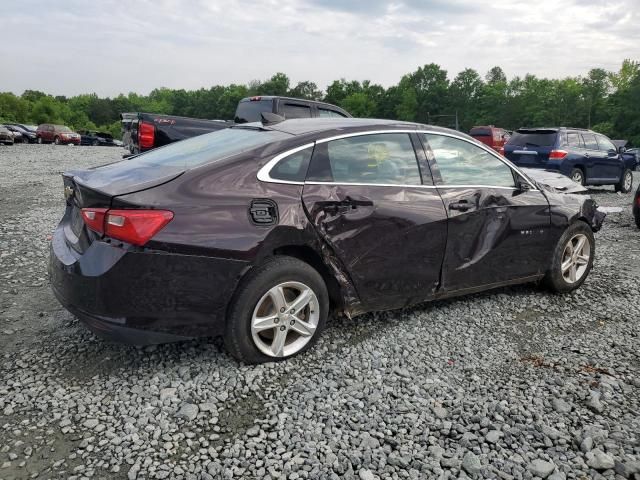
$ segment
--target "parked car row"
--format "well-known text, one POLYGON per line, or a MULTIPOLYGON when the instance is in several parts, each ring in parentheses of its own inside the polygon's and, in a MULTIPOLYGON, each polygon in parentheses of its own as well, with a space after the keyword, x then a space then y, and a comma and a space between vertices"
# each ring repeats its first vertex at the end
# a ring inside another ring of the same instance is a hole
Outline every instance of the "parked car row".
POLYGON ((113 146, 122 146, 122 142, 118 140, 114 140, 110 133, 88 130, 80 130, 76 132, 64 125, 50 124, 30 125, 14 123, 8 123, 0 126, 0 143, 7 145, 11 145, 15 143, 36 143, 43 144, 48 143, 72 145, 113 146))

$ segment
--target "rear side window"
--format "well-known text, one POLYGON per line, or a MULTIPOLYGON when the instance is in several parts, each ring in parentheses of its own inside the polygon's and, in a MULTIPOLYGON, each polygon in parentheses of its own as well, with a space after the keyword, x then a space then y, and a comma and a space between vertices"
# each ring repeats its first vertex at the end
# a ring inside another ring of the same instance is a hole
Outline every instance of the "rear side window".
POLYGON ((244 123, 259 122, 262 120, 261 115, 264 112, 272 112, 273 106, 273 101, 270 99, 264 99, 262 100, 251 100, 239 102, 236 112, 235 119, 235 123, 244 123))
POLYGON ((554 145, 558 134, 556 131, 546 131, 526 132, 516 131, 511 137, 508 142, 508 145, 538 147, 550 147, 554 145))
POLYGON ((610 140, 605 137, 601 135, 597 135, 597 140, 600 150, 605 151, 611 151, 611 150, 615 151, 617 150, 615 146, 610 140))
POLYGON ((340 139, 317 145, 315 150, 307 181, 325 181, 339 183, 379 184, 406 185, 421 185, 421 178, 416 156, 409 135, 403 133, 365 135, 340 139))
POLYGON ((509 187, 514 187, 515 183, 511 168, 493 155, 476 145, 460 139, 434 134, 421 134, 435 157, 437 168, 442 178, 442 185, 471 185, 509 187))
POLYGON ((345 118, 345 115, 342 114, 336 111, 331 110, 322 108, 318 108, 318 111, 319 117, 334 118, 345 118))
POLYGON ((310 147, 294 153, 282 159, 270 170, 269 175, 272 179, 291 181, 304 182, 306 176, 309 163, 313 151, 313 147, 310 147))
POLYGON ((582 141, 582 137, 576 132, 568 132, 567 135, 567 145, 573 147, 580 148, 584 148, 584 145, 582 141))
POLYGON ((581 135, 583 139, 584 145, 585 143, 585 148, 593 150, 599 150, 599 147, 594 134, 582 133, 581 135))
POLYGON ((287 119, 304 118, 311 118, 311 107, 307 106, 295 104, 291 104, 285 103, 282 107, 282 112, 283 116, 287 119))

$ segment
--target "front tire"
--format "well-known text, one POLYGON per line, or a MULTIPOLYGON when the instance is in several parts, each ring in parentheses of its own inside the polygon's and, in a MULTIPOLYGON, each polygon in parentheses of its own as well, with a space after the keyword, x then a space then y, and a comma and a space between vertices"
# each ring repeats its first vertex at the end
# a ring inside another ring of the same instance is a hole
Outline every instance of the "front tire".
POLYGON ((574 182, 578 183, 583 186, 585 186, 585 182, 586 180, 585 175, 583 170, 579 168, 573 168, 571 172, 570 177, 574 182))
POLYGON ((55 146, 56 145, 60 145, 60 141, 59 137, 56 136, 54 139, 55 146))
POLYGON ((633 185, 633 172, 629 169, 625 169, 623 173, 619 183, 615 185, 615 191, 618 192, 627 193, 631 192, 633 185))
POLYGON ((39 144, 43 144, 43 142, 42 137, 37 137, 37 143, 39 144))
POLYGON ((226 348, 231 355, 243 362, 253 364, 286 359, 308 350, 317 340, 325 326, 328 315, 329 303, 327 288, 320 274, 311 266, 295 258, 283 256, 273 258, 255 269, 240 283, 229 309, 224 340, 226 348))
POLYGON ((582 221, 577 221, 567 228, 558 242, 554 250, 551 266, 544 279, 544 283, 553 291, 559 293, 565 293, 575 290, 583 284, 592 268, 595 254, 595 240, 590 226, 582 221))

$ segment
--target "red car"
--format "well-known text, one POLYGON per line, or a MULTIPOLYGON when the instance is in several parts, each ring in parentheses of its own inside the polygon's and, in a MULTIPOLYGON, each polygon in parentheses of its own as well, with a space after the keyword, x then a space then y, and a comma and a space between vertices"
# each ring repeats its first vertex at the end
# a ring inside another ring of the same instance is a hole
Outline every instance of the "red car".
POLYGON ((492 125, 487 126, 475 126, 470 131, 470 136, 492 148, 500 154, 504 155, 504 146, 509 137, 509 133, 505 129, 496 127, 492 125))
POLYGON ((68 127, 60 125, 46 124, 40 124, 36 131, 36 141, 41 144, 45 143, 68 144, 80 145, 81 140, 81 136, 77 133, 73 131, 68 127))

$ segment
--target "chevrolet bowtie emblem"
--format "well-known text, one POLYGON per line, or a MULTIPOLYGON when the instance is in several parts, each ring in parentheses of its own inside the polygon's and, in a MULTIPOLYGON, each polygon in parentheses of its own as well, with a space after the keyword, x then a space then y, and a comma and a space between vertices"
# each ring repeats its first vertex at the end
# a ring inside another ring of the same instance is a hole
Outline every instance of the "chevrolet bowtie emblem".
POLYGON ((66 200, 69 201, 73 196, 75 192, 73 188, 69 186, 65 186, 64 191, 64 195, 66 200))

